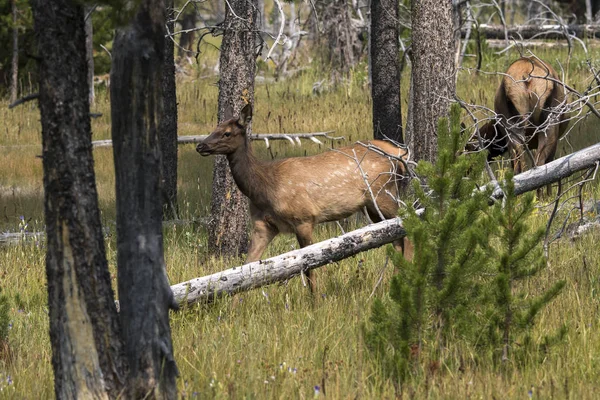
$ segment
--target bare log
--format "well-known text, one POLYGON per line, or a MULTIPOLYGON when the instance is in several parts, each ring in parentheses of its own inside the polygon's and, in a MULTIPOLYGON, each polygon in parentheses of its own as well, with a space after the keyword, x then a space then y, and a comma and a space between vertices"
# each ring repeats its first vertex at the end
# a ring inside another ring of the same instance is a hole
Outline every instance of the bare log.
MULTIPOLYGON (((367 226, 340 236, 274 257, 240 266, 171 286, 177 302, 190 304, 198 302, 210 302, 220 295, 237 293, 288 279, 297 275, 304 271, 309 270, 350 257, 364 251, 384 245, 403 238, 406 234, 399 217, 367 226)), ((600 143, 553 161, 543 166, 532 169, 514 177, 516 194, 522 194, 567 177, 576 172, 592 167, 600 161, 600 143)), ((494 193, 495 198, 501 198, 503 194, 499 188, 494 193)))
MULTIPOLYGON (((535 25, 523 25, 506 27, 506 32, 504 26, 500 25, 495 25, 481 24, 479 27, 479 34, 483 36, 487 39, 505 39, 505 31, 509 36, 518 39, 565 39, 565 29, 569 34, 581 39, 586 38, 600 38, 600 25, 563 25, 557 24, 535 25)), ((463 28, 461 32, 462 39, 466 37, 467 29, 463 28)))
POLYGON ((233 268, 224 271, 171 286, 177 302, 190 304, 203 301, 208 302, 221 295, 245 291, 273 283, 286 280, 301 273, 348 257, 370 249, 378 247, 404 237, 406 233, 402 226, 400 217, 370 225, 343 235, 274 257, 233 268))
MULTIPOLYGON (((293 133, 287 134, 283 133, 271 134, 254 134, 250 135, 250 140, 264 140, 268 149, 270 140, 287 140, 293 144, 301 144, 300 139, 308 139, 319 144, 323 144, 318 138, 324 138, 330 140, 340 141, 346 139, 342 136, 338 137, 329 136, 329 134, 336 131, 324 131, 326 132, 304 133, 293 133)), ((198 135, 194 136, 178 136, 178 144, 184 144, 199 143, 207 138, 209 135, 198 135)), ((112 146, 112 140, 98 140, 92 142, 93 147, 108 147, 112 146)))

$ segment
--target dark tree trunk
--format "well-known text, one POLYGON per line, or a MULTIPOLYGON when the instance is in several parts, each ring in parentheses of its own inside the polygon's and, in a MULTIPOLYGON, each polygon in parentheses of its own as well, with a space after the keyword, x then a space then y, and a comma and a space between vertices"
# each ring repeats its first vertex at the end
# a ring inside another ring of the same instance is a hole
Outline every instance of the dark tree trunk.
POLYGON ((323 28, 327 42, 327 60, 330 64, 332 68, 346 72, 355 65, 361 55, 362 49, 362 45, 358 38, 359 30, 353 27, 349 7, 347 0, 332 0, 322 5, 324 12, 319 13, 323 24, 323 28))
MULTIPOLYGON (((195 32, 193 31, 191 32, 187 32, 181 33, 178 51, 178 58, 194 55, 195 51, 193 47, 194 45, 195 32), (188 52, 184 51, 187 50, 188 52)), ((187 30, 192 29, 196 27, 197 19, 197 13, 196 9, 192 6, 191 10, 184 14, 180 21, 182 30, 187 30)), ((170 31, 173 32, 173 28, 171 26, 170 31)))
MULTIPOLYGON (((254 31, 257 14, 256 0, 251 1, 243 0, 230 1, 231 7, 239 18, 232 14, 227 6, 224 27, 224 31, 220 59, 220 71, 218 109, 219 122, 223 121, 226 108, 230 105, 234 110, 234 114, 238 115, 243 106, 248 102, 253 105, 254 99, 255 53, 255 35, 254 31)), ((247 229, 248 219, 248 202, 244 195, 239 191, 234 182, 225 156, 217 156, 215 160, 213 180, 213 188, 211 204, 211 218, 209 224, 209 249, 211 253, 226 256, 234 256, 247 251, 248 239, 247 229)), ((248 135, 252 132, 249 126, 248 135)))
MULTIPOLYGON (((160 121, 160 127, 159 132, 162 157, 162 174, 163 194, 162 198, 163 216, 164 219, 173 219, 178 218, 177 191, 177 156, 178 152, 177 135, 177 103, 175 74, 174 51, 174 44, 170 37, 165 38, 165 47, 162 86, 163 94, 163 115, 160 121)), ((174 17, 173 11, 174 0, 167 0, 168 19, 170 20, 174 17)), ((174 22, 169 22, 169 31, 173 33, 174 22)))
POLYGON ((163 254, 161 187, 161 158, 158 130, 162 113, 162 86, 165 45, 165 0, 145 0, 140 3, 137 13, 129 26, 118 31, 114 40, 110 86, 111 100, 112 133, 116 180, 118 288, 120 301, 120 315, 126 356, 130 370, 126 384, 127 392, 124 398, 143 398, 147 396, 171 399, 176 398, 176 384, 177 368, 174 360, 169 322, 169 308, 174 306, 173 295, 168 283, 163 254))
POLYGON ((450 1, 441 2, 437 0, 418 0, 412 2, 412 41, 413 67, 412 72, 413 98, 411 143, 415 160, 422 159, 432 161, 437 158, 437 127, 438 119, 448 115, 450 101, 453 97, 455 92, 455 71, 452 5, 450 1))
POLYGON ((93 46, 93 32, 92 15, 93 9, 90 7, 86 7, 85 11, 87 18, 85 21, 86 45, 86 57, 88 68, 88 75, 87 75, 89 90, 89 102, 90 106, 94 106, 95 102, 94 79, 94 69, 93 46))
POLYGON ((371 0, 371 60, 373 115, 374 138, 379 139, 389 138, 397 142, 403 143, 400 95, 399 48, 398 35, 398 13, 399 7, 398 0, 371 0))
POLYGON ((14 103, 17 99, 18 93, 18 74, 19 54, 18 38, 17 15, 18 17, 17 9, 16 0, 12 0, 12 21, 13 25, 12 32, 12 60, 11 64, 12 66, 10 86, 10 103, 14 103))
POLYGON ((122 389, 123 360, 118 321, 106 258, 98 204, 93 165, 89 111, 83 6, 65 0, 31 0, 39 60, 39 105, 41 110, 47 246, 46 262, 51 345, 53 352, 52 361, 55 377, 55 394, 58 399, 83 398, 116 398, 122 389))

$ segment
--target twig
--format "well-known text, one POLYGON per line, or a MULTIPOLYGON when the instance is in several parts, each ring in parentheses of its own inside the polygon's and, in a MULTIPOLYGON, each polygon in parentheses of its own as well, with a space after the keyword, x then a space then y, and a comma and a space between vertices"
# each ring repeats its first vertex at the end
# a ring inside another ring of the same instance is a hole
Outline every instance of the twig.
POLYGON ((277 37, 275 41, 269 50, 264 60, 265 62, 271 58, 271 55, 275 47, 279 42, 281 37, 282 37, 285 24, 285 14, 284 14, 282 6, 279 0, 274 0, 279 10, 281 21, 279 32, 277 37))
POLYGON ((21 98, 10 104, 9 104, 8 108, 11 109, 21 104, 34 100, 39 98, 39 93, 34 93, 29 95, 28 95, 21 98))

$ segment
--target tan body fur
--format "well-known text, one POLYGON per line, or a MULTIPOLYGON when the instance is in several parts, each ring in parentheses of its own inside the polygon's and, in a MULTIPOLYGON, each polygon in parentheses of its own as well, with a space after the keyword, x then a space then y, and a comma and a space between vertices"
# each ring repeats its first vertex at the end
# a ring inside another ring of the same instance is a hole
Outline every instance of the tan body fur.
MULTIPOLYGON (((397 177, 404 169, 401 162, 390 159, 366 147, 370 144, 393 156, 402 157, 407 152, 387 142, 375 140, 329 151, 315 156, 289 158, 275 161, 261 161, 255 158, 245 136, 245 127, 251 115, 251 109, 246 106, 239 120, 230 119, 220 124, 217 128, 197 149, 202 155, 223 154, 227 156, 235 182, 239 188, 250 200, 250 212, 254 227, 248 253, 247 262, 259 260, 270 242, 278 233, 294 233, 301 247, 312 244, 312 234, 314 226, 319 223, 340 220, 366 208, 369 217, 375 222, 381 220, 377 207, 386 220, 397 215, 398 205, 394 198, 398 198, 397 177), (376 199, 376 206, 364 178, 363 172, 376 199)), ((308 275, 312 290, 314 290, 314 276, 308 275)), ((404 248, 404 241, 396 245, 404 248)))
POLYGON ((500 124, 488 123, 483 126, 480 131, 482 138, 488 143, 495 143, 495 147, 490 147, 490 157, 500 155, 507 146, 510 151, 513 162, 513 167, 516 174, 522 172, 525 166, 524 153, 524 145, 531 149, 537 149, 533 162, 534 166, 540 166, 554 159, 559 138, 566 129, 568 124, 567 115, 563 113, 560 117, 560 122, 551 124, 546 131, 537 129, 544 124, 551 113, 552 109, 564 103, 566 97, 564 86, 546 77, 559 81, 558 75, 550 65, 536 58, 523 57, 519 59, 509 66, 495 95, 494 108, 500 119, 500 124))

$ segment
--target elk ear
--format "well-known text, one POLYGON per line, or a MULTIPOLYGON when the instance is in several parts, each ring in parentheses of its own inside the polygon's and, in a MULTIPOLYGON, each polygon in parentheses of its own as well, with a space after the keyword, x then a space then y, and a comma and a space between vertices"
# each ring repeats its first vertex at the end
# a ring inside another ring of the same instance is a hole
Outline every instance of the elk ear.
POLYGON ((223 121, 225 121, 229 120, 233 118, 233 109, 231 105, 228 105, 225 109, 224 113, 224 117, 223 121))
POLYGON ((249 103, 242 109, 240 116, 238 120, 238 124, 244 127, 246 127, 251 120, 252 118, 252 107, 249 103))

